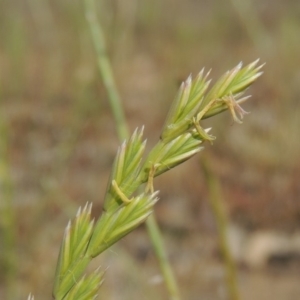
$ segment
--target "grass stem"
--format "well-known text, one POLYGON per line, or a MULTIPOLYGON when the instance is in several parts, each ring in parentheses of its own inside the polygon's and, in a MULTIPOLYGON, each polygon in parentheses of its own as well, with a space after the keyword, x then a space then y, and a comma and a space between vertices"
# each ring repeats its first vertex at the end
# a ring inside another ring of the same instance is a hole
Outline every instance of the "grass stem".
POLYGON ((121 99, 116 86, 114 78, 111 64, 109 58, 107 54, 105 40, 103 31, 101 26, 97 19, 96 6, 94 0, 84 0, 85 4, 85 13, 86 17, 92 37, 93 43, 96 51, 97 57, 97 61, 100 73, 106 90, 108 94, 108 98, 113 114, 119 139, 122 141, 129 137, 129 132, 124 114, 121 103, 121 99))
POLYGON ((160 268, 165 281, 169 294, 171 300, 178 300, 180 299, 178 287, 171 267, 168 259, 167 254, 163 246, 163 240, 162 235, 158 226, 156 219, 152 213, 146 221, 148 233, 151 239, 154 250, 159 262, 160 268))
POLYGON ((16 292, 15 285, 17 265, 18 263, 16 252, 16 242, 17 236, 16 218, 13 205, 13 188, 9 170, 8 151, 8 137, 6 124, 5 124, 1 116, 0 123, 0 191, 1 199, 3 202, 3 206, 0 212, 0 219, 2 220, 3 232, 3 246, 1 250, 0 260, 0 264, 5 271, 5 275, 4 279, 6 288, 6 299, 16 299, 16 292))
POLYGON ((238 289, 238 283, 236 266, 231 253, 228 241, 228 220, 226 210, 223 201, 222 197, 221 188, 218 180, 212 172, 210 167, 208 158, 203 156, 200 162, 201 162, 202 169, 205 177, 207 187, 208 187, 210 205, 213 212, 219 236, 219 240, 221 251, 222 256, 224 260, 227 276, 227 284, 229 299, 234 300, 240 300, 240 297, 238 289))
POLYGON ((248 0, 230 0, 231 3, 245 29, 250 39, 253 43, 256 49, 260 52, 264 54, 269 52, 273 53, 274 50, 272 46, 272 42, 270 36, 265 27, 259 18, 258 14, 252 1, 248 0), (251 22, 248 17, 248 16, 251 15, 251 22))

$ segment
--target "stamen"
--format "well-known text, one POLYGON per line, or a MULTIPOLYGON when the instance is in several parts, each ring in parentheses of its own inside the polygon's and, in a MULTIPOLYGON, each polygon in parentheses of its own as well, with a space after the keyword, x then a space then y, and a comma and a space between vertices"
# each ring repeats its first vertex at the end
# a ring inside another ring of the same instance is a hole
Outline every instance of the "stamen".
POLYGON ((122 192, 117 183, 114 179, 112 182, 112 185, 115 191, 120 198, 123 202, 126 205, 130 203, 135 198, 128 199, 128 197, 122 192))
POLYGON ((228 107, 230 111, 234 121, 241 124, 242 122, 241 120, 243 119, 244 115, 249 114, 249 112, 245 111, 236 101, 233 95, 231 94, 230 96, 226 96, 222 98, 222 100, 228 107), (237 113, 238 113, 240 117, 239 119, 236 114, 237 113))
POLYGON ((213 140, 214 140, 217 138, 213 136, 208 134, 200 125, 197 121, 195 117, 193 119, 193 123, 199 135, 203 140, 207 140, 208 141, 212 144, 213 140))
POLYGON ((150 169, 149 171, 148 180, 145 190, 146 193, 150 191, 150 193, 154 193, 154 188, 153 184, 155 175, 155 173, 157 169, 160 165, 161 164, 153 164, 150 169))

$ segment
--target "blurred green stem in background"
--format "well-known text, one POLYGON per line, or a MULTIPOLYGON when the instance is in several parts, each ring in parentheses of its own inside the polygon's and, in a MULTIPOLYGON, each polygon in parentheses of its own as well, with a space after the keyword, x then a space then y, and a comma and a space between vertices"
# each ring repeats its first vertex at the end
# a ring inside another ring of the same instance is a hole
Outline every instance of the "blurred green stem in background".
POLYGON ((16 249, 16 220, 14 212, 12 192, 13 192, 12 182, 10 177, 8 153, 8 136, 7 132, 8 130, 4 120, 3 121, 3 116, 0 116, 0 196, 1 200, 0 221, 0 239, 2 242, 2 246, 0 260, 0 267, 3 271, 6 289, 6 295, 5 299, 16 299, 16 290, 15 285, 17 260, 16 249))
POLYGON ((129 137, 129 131, 127 127, 126 119, 121 106, 121 101, 115 82, 112 69, 109 58, 106 51, 106 47, 104 35, 100 24, 97 20, 96 7, 94 0, 85 0, 85 15, 88 22, 97 56, 97 60, 100 73, 108 95, 108 99, 113 113, 114 119, 116 123, 116 127, 120 141, 122 141, 129 137))
POLYGON ((157 259, 158 259, 163 276, 169 293, 170 299, 175 300, 180 299, 178 287, 176 280, 171 267, 168 260, 167 254, 164 248, 163 243, 163 238, 158 225, 155 218, 153 212, 148 218, 146 222, 148 233, 152 242, 153 247, 155 251, 157 259))
POLYGON ((236 12, 239 17, 240 21, 244 26, 249 37, 257 50, 263 54, 269 53, 273 53, 275 49, 272 46, 272 42, 270 36, 262 22, 259 19, 257 11, 254 6, 253 2, 249 0, 230 0, 231 3, 236 12), (251 16, 251 18, 248 17, 251 16))
POLYGON ((224 260, 225 264, 227 279, 227 287, 230 300, 239 300, 240 298, 238 287, 238 283, 236 265, 233 259, 230 249, 228 238, 228 219, 226 209, 222 197, 222 193, 220 184, 218 180, 211 170, 209 159, 207 156, 201 156, 200 162, 204 175, 208 189, 209 196, 208 194, 209 201, 214 217, 219 237, 219 242, 222 256, 224 260))
MULTIPOLYGON (((101 26, 97 19, 95 0, 85 0, 85 13, 87 21, 88 22, 97 56, 98 66, 106 89, 116 125, 118 136, 121 142, 129 137, 129 133, 119 94, 115 82, 109 58, 107 54, 104 36, 101 26)), ((173 272, 167 258, 167 254, 164 248, 163 239, 154 215, 152 213, 146 222, 147 229, 159 263, 169 294, 171 300, 176 300, 180 299, 179 293, 173 272)))

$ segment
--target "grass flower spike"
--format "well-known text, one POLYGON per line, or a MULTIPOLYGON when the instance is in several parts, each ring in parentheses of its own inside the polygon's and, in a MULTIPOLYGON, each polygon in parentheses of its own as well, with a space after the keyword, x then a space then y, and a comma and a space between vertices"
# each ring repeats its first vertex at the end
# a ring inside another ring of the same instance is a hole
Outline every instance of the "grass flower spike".
POLYGON ((145 221, 147 217, 151 214, 154 204, 158 201, 157 192, 150 194, 142 194, 136 197, 133 197, 129 203, 124 203, 114 211, 103 212, 101 217, 96 224, 94 230, 88 249, 88 255, 91 257, 95 257, 101 253, 145 221))
POLYGON ((118 150, 118 152, 113 165, 113 170, 109 182, 108 188, 106 194, 104 208, 105 211, 109 211, 119 206, 124 202, 120 196, 121 195, 117 193, 116 189, 122 190, 122 193, 130 196, 137 188, 141 184, 136 180, 139 174, 141 166, 141 163, 145 148, 146 144, 146 141, 142 141, 143 133, 143 128, 139 130, 137 128, 128 141, 124 141, 118 150))
POLYGON ((87 256, 86 252, 93 229, 94 220, 91 220, 91 211, 92 205, 87 203, 83 210, 79 209, 73 223, 70 220, 66 228, 60 251, 56 272, 54 288, 53 292, 55 299, 62 299, 70 291, 71 287, 75 288, 78 281, 90 260, 87 256))
POLYGON ((177 97, 173 103, 170 110, 165 124, 161 135, 161 139, 167 142, 175 138, 189 129, 191 125, 190 122, 193 117, 199 110, 203 96, 207 89, 210 83, 207 79, 209 72, 205 76, 203 68, 194 81, 192 81, 191 74, 186 81, 182 83, 177 97))
MULTIPOLYGON (((234 68, 230 71, 227 71, 216 83, 205 97, 201 105, 201 110, 209 103, 213 101, 217 100, 211 108, 205 113, 201 119, 205 119, 217 114, 229 108, 228 103, 228 99, 234 100, 236 104, 235 109, 240 104, 246 101, 250 96, 242 97, 246 89, 259 77, 263 74, 263 72, 259 72, 263 65, 264 64, 257 66, 259 59, 242 68, 242 63, 240 63, 234 68)), ((198 116, 198 121, 200 121, 198 116)))
POLYGON ((143 138, 143 128, 135 130, 131 137, 120 146, 115 159, 105 195, 102 215, 94 222, 91 218, 91 205, 87 204, 84 208, 79 210, 74 220, 69 222, 66 228, 58 260, 53 293, 54 298, 58 300, 67 299, 94 299, 103 279, 103 273, 98 270, 88 276, 84 275, 86 267, 92 259, 100 254, 145 221, 152 212, 155 204, 158 200, 154 185, 154 178, 184 162, 203 149, 203 143, 207 141, 211 142, 216 138, 209 134, 210 129, 205 129, 201 127, 200 121, 228 109, 238 124, 246 113, 239 105, 250 97, 242 97, 245 90, 263 73, 259 71, 262 66, 257 66, 258 60, 243 68, 241 64, 226 73, 209 89, 208 71, 205 75, 203 69, 193 81, 191 76, 181 85, 179 92, 171 108, 162 131, 160 139, 147 156, 144 156, 146 142, 143 138), (136 193, 138 187, 146 183, 144 191, 136 193))

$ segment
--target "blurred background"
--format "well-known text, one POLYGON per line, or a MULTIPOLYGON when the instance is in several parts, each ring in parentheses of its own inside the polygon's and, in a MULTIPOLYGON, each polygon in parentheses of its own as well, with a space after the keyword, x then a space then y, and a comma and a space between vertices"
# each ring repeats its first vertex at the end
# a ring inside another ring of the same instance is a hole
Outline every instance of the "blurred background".
MULTIPOLYGON (((130 130, 145 125, 145 134, 150 148, 157 140, 167 112, 181 82, 191 73, 195 76, 201 68, 212 69, 211 77, 215 79, 242 61, 247 64, 258 58, 265 63, 264 74, 250 89, 251 98, 243 107, 252 113, 246 116, 243 125, 233 124, 230 114, 226 112, 205 122, 217 138, 212 147, 208 142, 202 155, 209 159, 212 171, 219 180, 230 220, 229 239, 238 269, 241 299, 299 299, 300 259, 300 101, 300 2, 296 0, 253 0, 211 1, 181 0, 104 0, 97 2, 99 20, 104 28, 108 50, 130 130)), ((25 299, 30 291, 39 299, 50 299, 56 262, 63 231, 69 219, 88 201, 93 203, 95 217, 99 215, 112 162, 119 143, 106 92, 97 68, 95 53, 85 18, 83 0, 0 0, 0 299, 25 299)), ((156 179, 156 188, 160 190, 160 201, 156 207, 156 214, 164 234, 166 246, 184 299, 228 299, 226 288, 224 267, 219 248, 214 217, 209 206, 207 191, 198 155, 181 166, 156 179)), ((96 260, 90 269, 100 266, 107 270, 100 296, 106 299, 167 299, 166 294, 148 236, 142 226, 96 260)))

